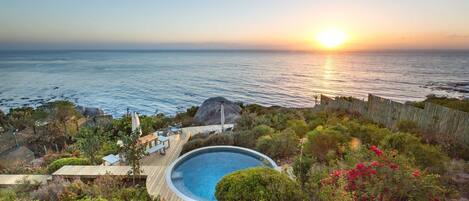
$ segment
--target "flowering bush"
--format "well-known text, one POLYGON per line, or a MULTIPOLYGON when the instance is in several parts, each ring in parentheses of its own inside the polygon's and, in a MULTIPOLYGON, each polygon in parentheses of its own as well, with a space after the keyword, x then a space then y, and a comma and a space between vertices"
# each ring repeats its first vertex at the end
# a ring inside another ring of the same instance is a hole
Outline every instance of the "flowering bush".
POLYGON ((446 191, 439 182, 438 175, 430 174, 413 167, 412 161, 404 157, 397 155, 397 152, 385 152, 374 146, 370 146, 369 151, 371 160, 366 162, 357 163, 353 168, 345 169, 338 169, 331 171, 329 175, 320 181, 321 189, 329 189, 332 187, 338 187, 343 186, 343 190, 350 193, 355 200, 438 200, 446 191), (340 185, 340 181, 345 181, 345 185, 340 185))
POLYGON ((399 133, 401 132, 386 136, 382 141, 381 144, 385 149, 393 149, 398 150, 400 154, 403 154, 407 156, 414 157, 416 163, 419 167, 424 168, 429 171, 433 173, 443 173, 445 170, 445 164, 450 160, 437 146, 421 143, 420 139, 408 133, 399 133))

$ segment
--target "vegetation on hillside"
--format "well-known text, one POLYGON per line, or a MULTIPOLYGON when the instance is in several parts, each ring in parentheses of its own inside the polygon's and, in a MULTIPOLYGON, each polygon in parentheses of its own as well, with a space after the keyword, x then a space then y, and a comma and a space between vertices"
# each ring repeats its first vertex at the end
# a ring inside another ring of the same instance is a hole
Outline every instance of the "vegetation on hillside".
MULTIPOLYGON (((58 101, 45 104, 36 108, 27 107, 11 109, 8 114, 0 113, 0 124, 4 133, 0 136, 12 136, 13 130, 18 129, 19 144, 32 148, 36 155, 40 159, 38 163, 33 164, 27 163, 8 166, 0 163, 0 173, 15 174, 51 174, 65 165, 98 165, 103 162, 101 158, 109 154, 122 153, 131 167, 129 174, 133 176, 132 183, 123 178, 112 176, 101 177, 93 181, 84 181, 78 180, 70 181, 56 180, 46 185, 39 185, 28 183, 14 187, 0 190, 0 200, 117 200, 154 200, 147 192, 145 186, 136 182, 135 177, 141 173, 140 162, 144 149, 138 142, 139 134, 131 131, 131 117, 126 115, 120 118, 114 119, 106 117, 94 117, 87 119, 78 113, 73 103, 66 101, 58 101), (117 146, 117 140, 123 140, 124 147, 117 146), (44 153, 43 145, 49 149, 44 153)), ((185 112, 179 113, 172 117, 163 114, 145 115, 140 116, 141 127, 143 134, 151 134, 155 131, 177 123, 187 126, 192 125, 192 119, 198 107, 191 107, 185 112)))
POLYGON ((428 95, 424 101, 414 102, 408 102, 406 103, 416 107, 423 108, 425 107, 425 103, 429 102, 430 103, 441 105, 450 108, 463 111, 465 112, 469 112, 469 100, 467 99, 462 99, 443 97, 439 97, 435 95, 428 95))
POLYGON ((307 199, 297 183, 284 174, 268 168, 251 168, 243 170, 237 171, 224 176, 216 186, 216 191, 215 195, 218 201, 249 201, 256 200, 283 201, 287 200, 292 201, 302 201, 307 199))
POLYGON ((61 179, 57 179, 45 185, 34 184, 26 182, 25 184, 18 185, 12 188, 6 188, 0 189, 0 200, 5 201, 29 200, 48 201, 54 200, 59 201, 116 201, 120 200, 125 201, 131 200, 146 201, 157 201, 161 199, 157 198, 153 198, 148 194, 146 189, 144 186, 136 185, 130 185, 124 178, 119 176, 103 175, 92 181, 83 181, 78 179, 71 181, 61 179))
MULTIPOLYGON (((204 136, 195 136, 182 148, 185 152, 204 146, 227 144, 255 149, 271 157, 286 168, 292 167, 295 180, 307 196, 307 200, 420 200, 442 199, 449 197, 458 197, 458 192, 466 192, 468 187, 462 187, 452 179, 455 173, 467 172, 469 165, 464 161, 453 160, 447 155, 451 150, 437 143, 428 144, 423 131, 411 124, 404 122, 398 127, 403 130, 394 131, 383 127, 360 117, 355 114, 349 114, 341 112, 317 113, 301 109, 289 109, 277 107, 263 107, 256 105, 244 106, 242 115, 234 131, 229 133, 204 136)), ((234 191, 229 194, 243 194, 245 190, 234 191)), ((222 191, 218 196, 224 196, 222 191)))
MULTIPOLYGON (((265 107, 254 105, 242 105, 243 110, 234 130, 223 134, 197 135, 183 146, 182 154, 197 148, 214 145, 234 145, 257 150, 269 156, 292 172, 291 179, 286 175, 282 175, 280 184, 289 183, 285 186, 285 193, 277 196, 287 196, 294 191, 299 197, 288 198, 312 200, 426 200, 458 197, 458 192, 469 192, 467 186, 456 183, 453 178, 459 173, 468 171, 469 166, 466 161, 454 159, 468 159, 467 148, 460 144, 426 132, 413 122, 407 121, 398 122, 397 130, 390 130, 356 115, 341 112, 315 113, 306 109, 293 109, 278 107, 265 107)), ((136 137, 131 131, 131 118, 127 116, 110 120, 106 123, 84 124, 78 125, 79 119, 83 117, 74 110, 73 103, 58 102, 35 108, 23 108, 13 109, 7 114, 0 114, 0 122, 7 133, 13 128, 18 128, 22 132, 29 131, 37 133, 30 143, 48 144, 60 144, 59 152, 36 153, 43 158, 43 163, 35 166, 25 165, 10 168, 0 167, 0 172, 17 174, 26 173, 34 173, 41 174, 54 171, 65 164, 100 164, 103 156, 118 152, 117 141, 124 139, 129 146, 126 152, 128 159, 143 151, 134 145, 136 137)), ((5 189, 0 191, 0 195, 17 199, 42 199, 48 196, 58 196, 50 192, 60 192, 61 200, 124 200, 130 196, 141 197, 143 201, 150 199, 144 188, 121 180, 110 182, 110 187, 103 189, 100 183, 78 181, 55 183, 41 187, 36 187, 32 184, 24 188, 37 193, 27 194, 22 189, 5 189), (116 193, 111 195, 106 189, 113 189, 116 193)), ((184 126, 192 125, 192 118, 198 108, 194 107, 173 117, 160 114, 140 117, 143 134, 148 134, 176 123, 180 123, 184 126)), ((268 196, 261 193, 274 187, 267 185, 258 185, 262 189, 224 188, 216 193, 220 200, 228 200, 233 196, 241 196, 247 193, 256 193, 259 197, 268 196)), ((249 171, 238 173, 244 176, 239 180, 229 179, 223 186, 252 184, 260 173, 249 171)), ((277 179, 276 173, 269 179, 277 179)), ((262 175, 271 175, 263 170, 262 175)), ((134 170, 139 171, 136 165, 134 170)))

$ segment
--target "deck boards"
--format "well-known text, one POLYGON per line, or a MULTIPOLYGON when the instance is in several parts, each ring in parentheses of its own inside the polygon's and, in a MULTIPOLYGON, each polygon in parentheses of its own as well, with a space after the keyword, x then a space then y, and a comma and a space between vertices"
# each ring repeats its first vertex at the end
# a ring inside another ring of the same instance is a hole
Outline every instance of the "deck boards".
MULTIPOLYGON (((160 196, 166 201, 178 201, 182 200, 167 187, 165 179, 165 173, 167 168, 172 162, 178 158, 183 146, 188 140, 192 136, 199 133, 203 133, 213 131, 221 131, 221 125, 212 125, 208 126, 188 127, 182 129, 182 134, 169 136, 170 140, 170 147, 166 149, 165 155, 163 155, 156 153, 144 157, 141 162, 142 168, 143 170, 142 177, 146 177, 146 186, 149 194, 155 196, 160 196)), ((51 174, 54 176, 70 177, 93 178, 108 173, 114 175, 126 175, 130 168, 129 166, 65 166, 51 174)), ((233 127, 233 124, 226 124, 224 128, 233 127)))
MULTIPOLYGON (((170 136, 171 147, 167 150, 166 155, 162 156, 158 155, 153 155, 146 157, 142 160, 142 165, 149 166, 158 166, 158 168, 152 168, 151 172, 148 172, 148 175, 146 183, 147 189, 150 195, 156 196, 160 196, 166 201, 178 201, 182 200, 173 193, 166 184, 165 177, 166 168, 175 160, 177 159, 181 151, 184 144, 186 143, 190 136, 200 133, 208 132, 213 131, 221 131, 221 125, 209 125, 211 126, 187 127, 182 129, 182 134, 178 135, 170 136)), ((233 124, 226 124, 225 128, 229 127, 233 127, 233 124)))

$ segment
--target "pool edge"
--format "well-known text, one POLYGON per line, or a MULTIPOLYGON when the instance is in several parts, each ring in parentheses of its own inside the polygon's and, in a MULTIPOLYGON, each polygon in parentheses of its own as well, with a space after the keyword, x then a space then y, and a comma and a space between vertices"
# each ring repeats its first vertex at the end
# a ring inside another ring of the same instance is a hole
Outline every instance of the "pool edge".
POLYGON ((186 153, 179 157, 168 166, 165 172, 165 181, 168 188, 180 198, 186 201, 198 201, 185 195, 176 188, 172 182, 171 178, 171 174, 174 167, 188 156, 194 153, 205 150, 212 149, 224 148, 229 149, 235 149, 244 151, 261 157, 265 159, 269 162, 272 167, 271 168, 275 170, 280 171, 280 169, 276 162, 274 161, 269 157, 264 154, 254 150, 242 147, 236 146, 221 145, 219 146, 209 146, 196 149, 186 153))

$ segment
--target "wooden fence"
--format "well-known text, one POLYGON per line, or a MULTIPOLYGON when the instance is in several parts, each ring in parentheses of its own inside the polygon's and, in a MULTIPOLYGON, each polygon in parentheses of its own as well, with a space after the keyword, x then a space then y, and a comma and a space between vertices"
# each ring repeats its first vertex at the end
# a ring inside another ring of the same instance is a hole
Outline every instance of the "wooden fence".
POLYGON ((458 142, 465 144, 469 144, 469 113, 449 108, 439 105, 431 103, 426 103, 424 109, 419 108, 369 94, 368 101, 365 101, 353 98, 343 98, 339 97, 334 99, 321 95, 321 103, 315 110, 343 110, 354 113, 357 113, 377 123, 379 123, 389 128, 395 128, 400 121, 407 120, 415 122, 419 127, 431 132, 441 134, 446 134, 458 142))

